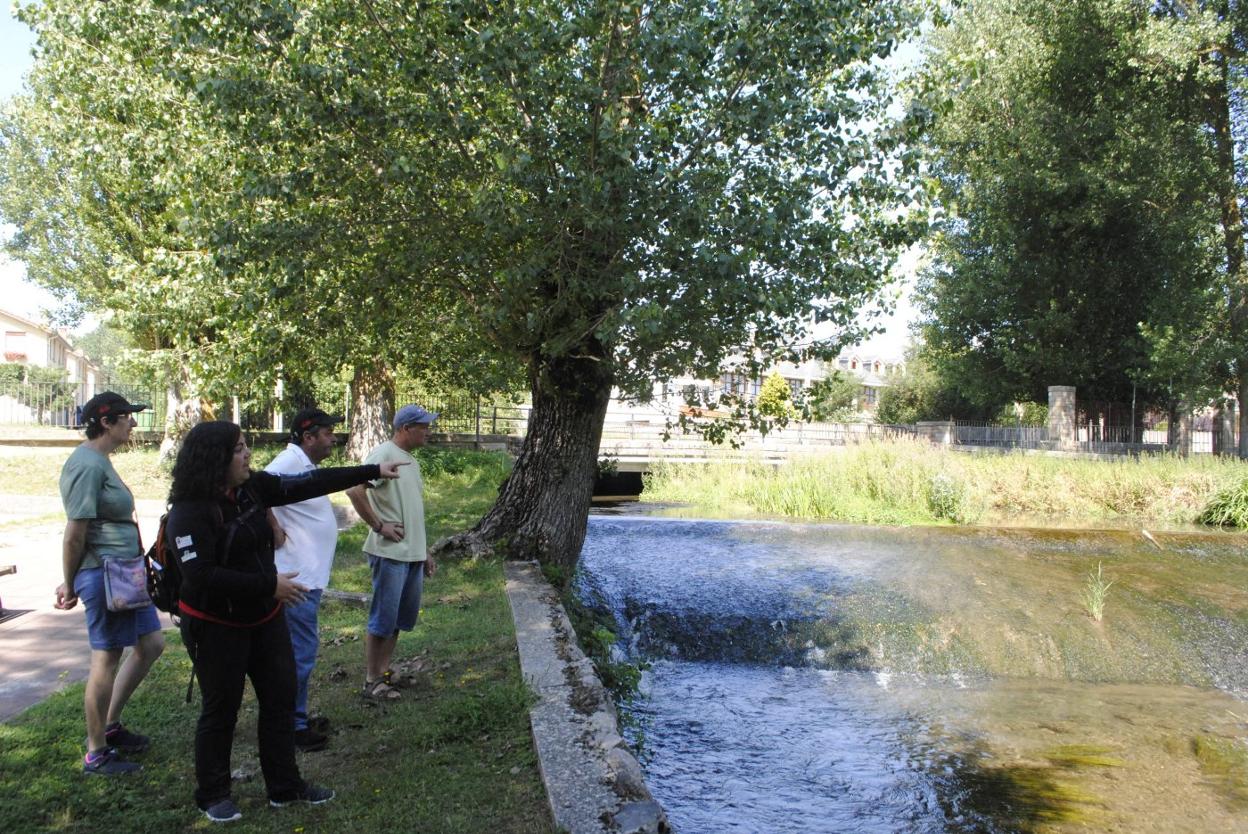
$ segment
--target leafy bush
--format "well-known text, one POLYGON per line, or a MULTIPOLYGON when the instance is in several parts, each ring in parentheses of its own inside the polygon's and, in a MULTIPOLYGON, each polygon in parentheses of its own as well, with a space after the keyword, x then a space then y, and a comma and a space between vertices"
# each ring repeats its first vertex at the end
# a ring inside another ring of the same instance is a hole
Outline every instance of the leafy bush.
POLYGON ((791 390, 784 378, 777 372, 773 372, 764 380, 756 402, 758 413, 764 417, 775 418, 791 417, 794 409, 791 400, 791 390))
POLYGON ((1009 425, 1020 423, 1025 426, 1042 426, 1048 423, 1048 409, 1047 405, 1034 402, 1026 402, 1024 403, 1013 403, 1005 405, 994 415, 992 422, 1009 425), (1019 411, 1019 406, 1021 406, 1021 417, 1019 411))
POLYGON ((856 418, 858 413, 858 400, 862 387, 861 382, 849 372, 835 371, 825 379, 814 382, 805 397, 805 408, 811 421, 848 421, 856 418))

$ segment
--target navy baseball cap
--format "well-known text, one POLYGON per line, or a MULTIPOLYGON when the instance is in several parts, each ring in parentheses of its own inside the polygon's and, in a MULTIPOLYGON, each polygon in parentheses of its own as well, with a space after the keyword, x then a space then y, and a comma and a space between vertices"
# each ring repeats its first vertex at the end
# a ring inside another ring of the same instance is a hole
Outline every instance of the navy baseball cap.
POLYGON ((409 404, 398 409, 393 420, 393 426, 397 429, 413 423, 431 424, 440 415, 428 411, 418 404, 409 404))
POLYGON ((292 421, 290 430, 292 437, 298 440, 304 432, 311 431, 321 427, 332 427, 337 424, 344 422, 344 417, 336 415, 330 415, 318 408, 305 408, 296 413, 292 421))

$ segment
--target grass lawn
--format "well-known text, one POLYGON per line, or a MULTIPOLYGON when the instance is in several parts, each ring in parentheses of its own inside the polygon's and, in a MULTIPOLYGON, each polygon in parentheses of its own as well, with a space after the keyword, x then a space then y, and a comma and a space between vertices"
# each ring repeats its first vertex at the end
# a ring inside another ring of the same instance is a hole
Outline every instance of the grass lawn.
MULTIPOLYGON (((255 744, 256 704, 248 689, 236 734, 233 765, 250 776, 233 790, 245 817, 227 830, 242 832, 491 832, 553 832, 529 730, 527 709, 532 697, 521 677, 500 561, 445 564, 427 585, 421 625, 400 639, 397 657, 422 657, 425 669, 419 686, 395 704, 369 705, 357 695, 363 674, 364 608, 330 601, 322 609, 322 650, 312 682, 312 709, 332 720, 331 743, 327 751, 298 755, 305 778, 337 790, 337 799, 317 808, 269 809, 265 797, 255 744)), ((80 766, 83 747, 82 684, 73 685, 0 728, 0 831, 175 831, 217 828, 194 809, 192 743, 199 702, 183 702, 191 665, 176 635, 171 632, 167 652, 133 698, 125 716, 128 724, 153 737, 153 748, 141 757, 144 772, 117 780, 83 775, 80 766)), ((462 453, 431 456, 426 469, 429 540, 466 527, 490 505, 507 465, 502 456, 462 453)), ((349 590, 366 590, 369 576, 360 549, 363 527, 341 534, 332 587, 349 590)))

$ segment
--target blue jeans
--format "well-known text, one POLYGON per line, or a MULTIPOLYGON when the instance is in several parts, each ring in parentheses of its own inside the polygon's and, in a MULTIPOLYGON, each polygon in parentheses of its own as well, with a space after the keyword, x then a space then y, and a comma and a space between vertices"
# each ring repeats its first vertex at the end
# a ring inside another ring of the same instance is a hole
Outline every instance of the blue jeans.
POLYGON ((290 634, 296 677, 296 692, 294 718, 295 731, 308 728, 308 690, 310 677, 315 665, 319 644, 318 611, 322 596, 322 588, 308 591, 304 602, 284 607, 290 634))

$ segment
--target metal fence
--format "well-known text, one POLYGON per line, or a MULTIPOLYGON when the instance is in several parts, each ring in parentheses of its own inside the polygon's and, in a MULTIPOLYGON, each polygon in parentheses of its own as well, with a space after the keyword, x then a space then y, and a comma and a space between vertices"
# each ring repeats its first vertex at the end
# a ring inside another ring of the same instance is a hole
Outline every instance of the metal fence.
POLYGON ((1012 448, 1041 448, 1047 439, 1046 429, 1042 426, 1031 426, 969 422, 957 421, 954 427, 954 443, 961 445, 1012 448))
MULTIPOLYGON (((104 390, 114 390, 132 402, 148 403, 152 407, 135 415, 140 431, 162 431, 165 421, 165 393, 109 379, 92 385, 68 383, 31 383, 0 379, 0 425, 74 428, 81 425, 81 408, 92 395, 104 390)), ((523 437, 527 431, 531 406, 472 395, 445 395, 410 387, 396 391, 396 404, 415 401, 440 414, 436 428, 443 433, 475 437, 478 442, 500 436, 523 437)), ((805 423, 797 419, 783 428, 775 428, 765 436, 749 431, 739 440, 752 447, 828 447, 917 435, 915 426, 862 423, 805 423)), ((701 443, 695 435, 683 436, 674 426, 679 415, 613 404, 603 428, 603 442, 635 441, 676 446, 701 443)), ((1082 422, 1075 427, 1075 446, 1081 451, 1112 453, 1173 450, 1175 446, 1165 430, 1135 430, 1130 426, 1082 422)), ((963 446, 1032 449, 1054 449, 1045 426, 955 421, 948 440, 963 446)), ((258 404, 245 415, 249 428, 260 430, 273 427, 271 407, 258 404)), ((1212 454, 1215 434, 1209 431, 1191 431, 1191 453, 1212 454)))
MULTIPOLYGON (((1080 451, 1111 453, 1127 453, 1143 451, 1174 451, 1176 446, 1167 430, 1139 430, 1127 425, 1102 425, 1096 422, 1084 422, 1075 425, 1075 444, 1080 451)), ((1034 426, 962 421, 956 421, 954 431, 955 443, 959 445, 1003 448, 1050 449, 1056 445, 1050 440, 1046 426, 1034 426)), ((1214 445, 1214 432, 1207 431, 1190 431, 1190 452, 1196 454, 1212 454, 1214 445)))
POLYGON ((81 425, 81 408, 93 395, 106 390, 116 391, 131 402, 150 404, 150 409, 133 415, 140 430, 161 430, 165 421, 165 399, 163 393, 155 394, 138 386, 106 381, 93 384, 61 382, 39 383, 4 381, 0 386, 0 424, 7 425, 34 426, 71 429, 81 425))

